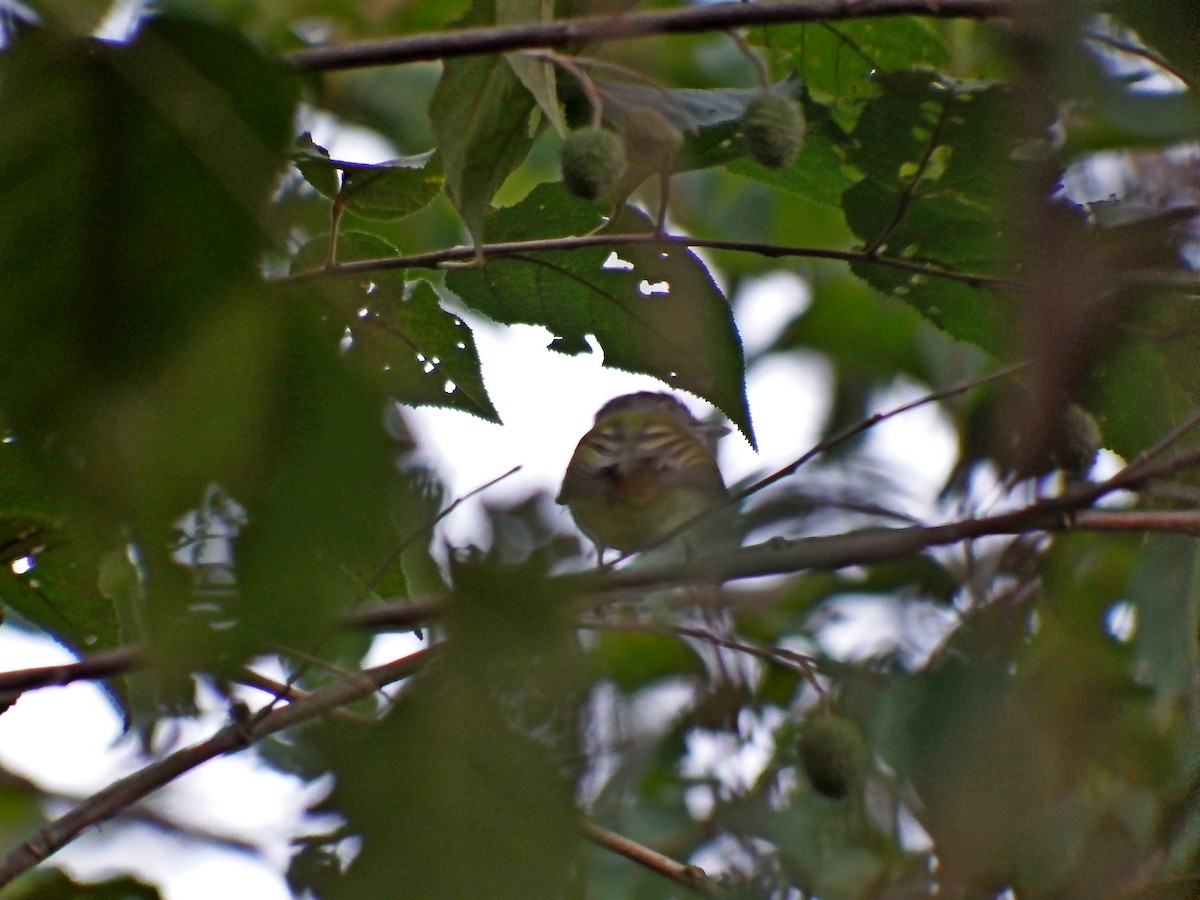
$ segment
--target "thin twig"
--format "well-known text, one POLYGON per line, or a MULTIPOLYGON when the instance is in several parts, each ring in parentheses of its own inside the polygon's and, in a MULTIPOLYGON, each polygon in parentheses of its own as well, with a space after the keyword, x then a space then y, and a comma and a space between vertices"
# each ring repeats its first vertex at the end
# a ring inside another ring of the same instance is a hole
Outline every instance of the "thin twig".
POLYGON ((563 47, 597 41, 634 38, 660 34, 686 34, 751 26, 872 17, 911 15, 944 18, 989 18, 1013 15, 1029 3, 1018 0, 786 0, 782 2, 704 4, 672 9, 561 19, 543 22, 458 29, 303 49, 284 54, 283 61, 298 71, 329 71, 540 48, 563 47))
POLYGON ((416 527, 400 541, 364 584, 351 603, 352 608, 358 606, 377 585, 387 571, 413 543, 419 537, 429 532, 467 500, 487 490, 518 472, 523 466, 517 465, 500 475, 458 497, 444 509, 431 519, 416 527))
POLYGON ((1115 50, 1144 59, 1168 73, 1179 81, 1185 86, 1194 90, 1197 86, 1187 74, 1167 60, 1147 48, 1099 33, 1090 32, 1084 34, 1084 38, 1109 47, 1115 50))
POLYGON ((769 91, 771 87, 770 76, 765 63, 761 57, 749 44, 745 37, 732 28, 725 31, 737 48, 752 65, 755 70, 758 82, 763 91, 769 91))
POLYGON ((796 472, 800 468, 815 457, 838 447, 864 432, 887 420, 929 404, 966 393, 992 381, 1007 377, 1030 366, 1031 361, 1024 361, 1007 366, 981 377, 964 381, 930 393, 912 401, 882 412, 873 414, 822 441, 791 463, 745 488, 730 498, 730 504, 737 503, 796 472))
POLYGON ((821 698, 825 697, 826 691, 820 683, 815 666, 817 661, 809 656, 779 647, 761 645, 743 638, 726 637, 705 629, 667 623, 658 623, 624 619, 610 620, 582 620, 578 626, 589 631, 633 632, 690 638, 754 657, 774 665, 778 665, 798 673, 810 683, 821 698))
POLYGON ((684 887, 708 897, 726 897, 726 893, 698 866, 681 863, 642 844, 588 821, 583 821, 580 826, 585 838, 601 848, 614 852, 684 887))
POLYGON ((1179 511, 1116 511, 1087 509, 1075 514, 1071 530, 1095 531, 1144 532, 1167 532, 1200 536, 1200 511, 1187 510, 1179 511))
MULTIPOLYGON (((311 692, 276 681, 248 667, 243 667, 233 680, 240 684, 271 694, 277 699, 281 697, 294 701, 310 698, 311 692)), ((375 719, 339 707, 329 711, 329 717, 357 725, 372 725, 377 723, 375 719)))
MULTIPOLYGON (((984 376, 956 384, 925 395, 913 401, 883 412, 874 414, 820 442, 791 463, 731 495, 721 503, 708 509, 663 535, 652 547, 664 545, 701 522, 714 516, 725 510, 738 504, 750 496, 792 475, 801 467, 816 457, 833 449, 886 420, 928 404, 964 393, 996 379, 1006 377, 1031 365, 1031 361, 1023 361, 1003 368, 984 376)), ((618 557, 614 564, 631 556, 631 552, 618 557)))
POLYGON ((109 785, 42 829, 0 861, 0 888, 70 842, 86 829, 110 819, 186 772, 214 758, 245 749, 266 736, 321 715, 334 708, 370 695, 381 687, 412 675, 429 659, 433 651, 426 649, 384 665, 365 670, 315 691, 306 698, 274 710, 261 719, 229 724, 201 743, 177 751, 109 785))

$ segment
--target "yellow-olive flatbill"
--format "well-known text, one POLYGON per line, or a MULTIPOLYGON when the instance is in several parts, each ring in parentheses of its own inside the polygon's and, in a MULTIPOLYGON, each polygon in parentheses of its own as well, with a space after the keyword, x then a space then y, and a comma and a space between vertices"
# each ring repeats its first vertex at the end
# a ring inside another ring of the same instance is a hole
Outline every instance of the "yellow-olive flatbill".
POLYGON ((600 549, 613 548, 623 552, 636 551, 653 546, 701 513, 725 499, 727 490, 715 458, 716 441, 730 429, 697 420, 681 402, 667 393, 641 392, 618 397, 605 404, 597 413, 593 427, 581 439, 567 468, 557 502, 568 506, 578 526, 600 549))

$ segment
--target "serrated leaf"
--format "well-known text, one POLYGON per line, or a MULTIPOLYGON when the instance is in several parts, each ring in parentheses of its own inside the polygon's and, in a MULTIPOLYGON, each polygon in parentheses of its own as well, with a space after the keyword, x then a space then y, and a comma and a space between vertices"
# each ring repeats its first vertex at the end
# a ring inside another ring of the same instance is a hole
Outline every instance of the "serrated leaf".
MULTIPOLYGON (((740 340, 729 305, 700 260, 685 248, 649 244, 600 246, 524 254, 493 259, 480 268, 448 271, 446 284, 471 307, 504 324, 541 324, 555 333, 551 348, 566 352, 583 352, 587 335, 593 335, 604 349, 606 366, 653 375, 673 387, 704 397, 723 411, 753 444, 753 436, 744 389, 744 362, 740 340)), ((520 203, 492 214, 486 226, 497 241, 518 241, 586 232, 594 227, 604 208, 570 198, 559 184, 541 185, 520 203)), ((650 221, 628 208, 613 226, 616 233, 653 231, 650 221)))
POLYGON ((391 394, 405 404, 438 406, 462 410, 493 422, 500 420, 483 383, 478 356, 469 327, 457 316, 442 308, 433 287, 425 280, 410 283, 408 292, 392 283, 379 284, 362 299, 362 313, 349 325, 354 342, 351 352, 367 355, 374 366, 382 370, 384 383, 391 394))
MULTIPOLYGON (((457 316, 442 308, 431 284, 421 279, 406 284, 403 271, 383 271, 372 274, 370 288, 352 279, 334 278, 320 282, 318 288, 339 314, 352 339, 349 351, 351 358, 362 360, 391 395, 404 404, 437 406, 461 410, 497 423, 499 418, 484 385, 471 329, 457 316)), ((339 235, 338 259, 342 262, 385 257, 396 253, 385 241, 372 235, 350 232, 339 235)), ((322 236, 301 247, 292 263, 296 271, 321 269, 328 254, 328 238, 322 236)))
MULTIPOLYGON (((864 108, 850 137, 849 160, 868 176, 845 192, 842 202, 848 224, 867 246, 878 248, 883 254, 967 274, 989 276, 1009 274, 1011 263, 1003 216, 1006 193, 1015 171, 1001 124, 1015 119, 1014 100, 1004 88, 951 83, 928 73, 899 73, 876 79, 884 92, 864 108)), ((975 343, 999 356, 1015 344, 1012 304, 995 290, 970 286, 961 281, 868 263, 854 263, 851 269, 876 289, 905 300, 954 337, 975 343)))
MULTIPOLYGON (((510 173, 523 161, 533 142, 529 118, 536 105, 534 97, 522 83, 505 57, 496 55, 447 59, 430 104, 429 115, 443 161, 449 195, 475 242, 482 243, 484 223, 493 196, 510 173)), ((495 0, 478 0, 461 25, 496 25, 495 0)))
POLYGON ((343 173, 339 195, 343 198, 346 209, 365 218, 388 220, 399 219, 419 211, 431 203, 441 190, 445 180, 435 152, 374 165, 338 163, 343 173))
POLYGON ((924 66, 934 70, 946 68, 950 61, 950 52, 944 40, 927 21, 914 17, 890 17, 787 26, 751 33, 752 40, 765 40, 772 49, 791 52, 791 69, 817 94, 837 100, 856 100, 874 95, 873 78, 878 74, 924 66))

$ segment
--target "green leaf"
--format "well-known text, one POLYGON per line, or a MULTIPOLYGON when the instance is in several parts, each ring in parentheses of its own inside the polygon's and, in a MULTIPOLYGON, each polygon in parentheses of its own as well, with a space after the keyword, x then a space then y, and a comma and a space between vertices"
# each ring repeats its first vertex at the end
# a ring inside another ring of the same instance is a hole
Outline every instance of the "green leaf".
MULTIPOLYGON (((538 106, 560 136, 566 134, 566 125, 561 105, 558 98, 556 67, 548 61, 535 59, 519 52, 507 54, 506 59, 517 76, 537 102, 538 106)), ((496 10, 497 24, 514 24, 552 21, 554 17, 554 0, 496 0, 496 10)))
MULTIPOLYGON (((455 408, 494 422, 500 421, 485 387, 471 330, 459 317, 442 308, 433 287, 424 279, 405 283, 403 271, 374 272, 370 285, 364 286, 358 280, 342 277, 325 278, 311 287, 322 294, 351 335, 350 358, 362 361, 385 389, 401 403, 455 408)), ((356 232, 339 234, 338 261, 343 262, 386 257, 396 253, 381 238, 356 232)), ((292 263, 298 271, 321 269, 328 252, 328 238, 322 237, 302 246, 292 263)))
POLYGON ((331 199, 337 195, 340 184, 339 166, 331 159, 327 150, 313 141, 310 132, 305 132, 296 138, 291 159, 307 182, 322 195, 331 199))
POLYGON ((444 182, 439 161, 434 151, 375 164, 355 163, 332 159, 305 134, 297 141, 302 147, 291 158, 308 183, 324 196, 341 201, 345 209, 365 218, 384 220, 400 219, 419 211, 429 205, 439 193, 444 182), (303 146, 305 137, 310 146, 303 146))
POLYGON ((427 207, 439 193, 444 182, 437 155, 431 152, 375 165, 347 163, 340 162, 336 164, 342 171, 342 180, 339 194, 343 199, 347 210, 365 218, 388 220, 400 219, 427 207))
MULTIPOLYGON (((588 335, 595 335, 609 367, 648 374, 711 401, 754 443, 744 391, 744 358, 729 305, 702 263, 690 252, 679 247, 650 244, 600 246, 532 253, 493 259, 480 268, 448 271, 446 284, 470 306, 502 324, 541 324, 555 333, 550 347, 565 352, 584 352, 588 335)), ((559 184, 538 186, 523 202, 494 213, 487 222, 489 232, 497 241, 516 241, 583 233, 594 227, 604 208, 570 198, 559 184)), ((628 208, 612 227, 615 233, 644 233, 652 230, 648 219, 628 208)))
MULTIPOLYGON (((1015 173, 1010 157, 1011 144, 997 137, 1016 116, 1013 97, 1003 88, 952 83, 926 73, 900 73, 877 79, 884 93, 866 105, 852 133, 848 159, 867 176, 842 196, 848 225, 870 247, 877 247, 882 254, 970 275, 1007 275, 1011 266, 1002 218, 1004 200, 1015 173)), ((852 270, 878 290, 904 300, 957 339, 971 341, 1001 357, 1015 345, 1011 304, 998 292, 930 274, 861 262, 852 264, 852 270)))
MULTIPOLYGON (((390 258, 398 255, 398 249, 382 238, 372 234, 354 231, 341 231, 338 235, 336 262, 347 262, 390 258)), ((290 264, 290 273, 294 274, 319 270, 324 268, 328 259, 330 239, 327 235, 308 242, 300 247, 290 264)), ((399 279, 402 283, 404 275, 403 271, 383 270, 372 275, 381 281, 399 279)))
POLYGON ((917 68, 942 69, 949 65, 951 57, 945 41, 928 21, 914 17, 889 17, 885 18, 867 18, 841 22, 794 25, 751 32, 752 40, 764 42, 773 49, 790 52, 791 68, 819 97, 854 102, 873 95, 876 89, 874 79, 880 74, 917 68))
POLYGON ((417 280, 409 284, 407 292, 394 284, 382 283, 362 298, 361 313, 349 326, 355 343, 351 353, 360 352, 382 371, 384 381, 390 393, 403 403, 455 408, 498 423, 499 417, 489 398, 482 379, 479 360, 470 329, 459 317, 441 307, 436 293, 429 281, 417 280))
MULTIPOLYGON (((197 460, 229 435, 213 412, 219 390, 185 411, 193 418, 174 419, 152 385, 211 323, 236 309, 241 287, 257 283, 263 216, 290 134, 296 85, 289 74, 234 32, 189 20, 163 16, 147 21, 131 44, 56 41, 36 32, 24 35, 0 57, 0 125, 7 137, 0 149, 0 265, 5 271, 5 299, 0 305, 0 408, 12 433, 5 473, 15 473, 19 490, 5 490, 0 505, 22 508, 21 491, 45 497, 52 537, 24 577, 5 572, 5 600, 80 652, 117 644, 119 633, 113 602, 99 590, 99 565, 105 553, 132 543, 157 561, 166 554, 171 520, 199 496, 197 460)), ((218 359, 238 344, 212 348, 218 359)), ((259 348, 251 348, 239 361, 254 359, 259 348)))
POLYGON ((389 896, 399 884, 405 897, 482 897, 517 900, 556 896, 566 882, 578 841, 578 814, 572 802, 571 772, 578 757, 575 711, 582 699, 577 669, 580 657, 563 614, 570 604, 532 565, 508 567, 467 557, 453 565, 456 594, 447 619, 446 651, 412 683, 367 741, 327 734, 325 743, 340 775, 332 798, 352 829, 363 835, 362 849, 345 879, 326 894, 333 899, 389 896))
POLYGON ((148 21, 132 44, 58 43, 35 33, 20 41, 0 58, 0 126, 8 136, 0 150, 0 265, 5 273, 7 299, 0 307, 0 401, 13 429, 25 436, 75 422, 78 410, 101 402, 95 393, 145 374, 226 299, 229 285, 257 278, 262 210, 274 183, 291 128, 295 83, 279 64, 266 59, 237 34, 212 26, 163 16, 148 21))
POLYGON ((1166 721, 1179 704, 1189 698, 1194 689, 1198 666, 1197 643, 1195 637, 1199 620, 1197 599, 1197 551, 1195 539, 1180 535, 1160 535, 1149 540, 1142 548, 1129 589, 1129 599, 1137 608, 1137 627, 1135 639, 1139 671, 1154 688, 1156 712, 1160 721, 1166 721))
MULTIPOLYGON (((533 143, 530 115, 536 106, 535 100, 504 56, 473 56, 445 60, 441 78, 430 103, 429 114, 443 161, 450 198, 462 217, 473 239, 478 243, 483 242, 484 221, 494 195, 506 178, 524 159, 533 143)), ((462 25, 469 26, 497 24, 494 0, 477 0, 462 25)))

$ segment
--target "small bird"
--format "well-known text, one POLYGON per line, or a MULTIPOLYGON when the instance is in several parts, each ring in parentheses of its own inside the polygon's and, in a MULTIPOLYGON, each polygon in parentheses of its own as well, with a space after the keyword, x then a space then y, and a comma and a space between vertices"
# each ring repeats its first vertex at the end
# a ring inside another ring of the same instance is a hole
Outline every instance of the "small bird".
POLYGON ((727 490, 715 458, 716 442, 729 431, 727 427, 700 422, 676 397, 660 392, 640 392, 613 398, 597 411, 593 428, 582 437, 569 464, 556 502, 567 506, 580 529, 596 544, 601 559, 606 548, 627 552, 649 548, 678 528, 727 497, 727 490))

